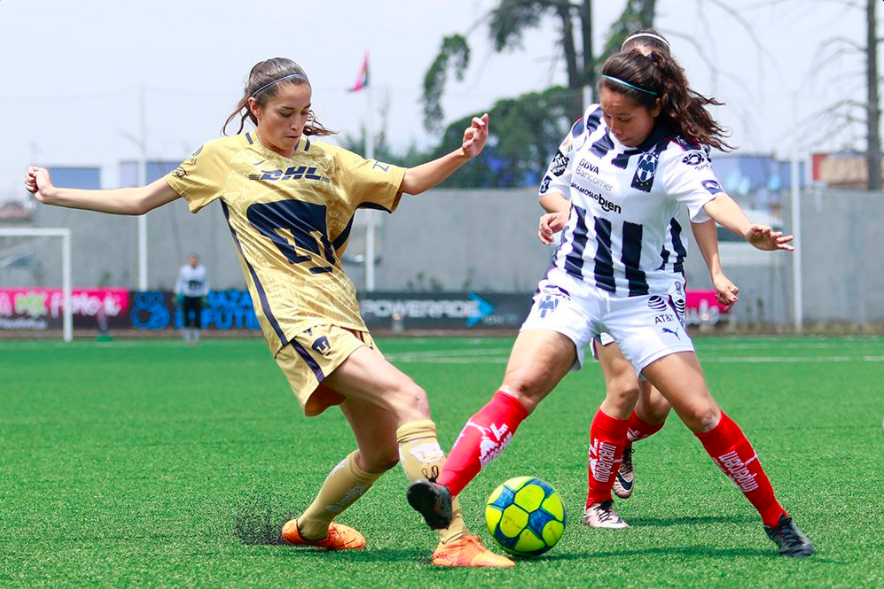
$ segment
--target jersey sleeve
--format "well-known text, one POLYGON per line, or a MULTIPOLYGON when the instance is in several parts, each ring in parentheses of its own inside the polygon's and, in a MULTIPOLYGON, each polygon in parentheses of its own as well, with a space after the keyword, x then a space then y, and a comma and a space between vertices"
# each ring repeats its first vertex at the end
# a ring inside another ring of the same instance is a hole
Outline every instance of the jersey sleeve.
POLYGON ((183 267, 179 272, 173 292, 175 295, 179 295, 183 289, 183 267))
POLYGON ((342 185, 354 208, 362 207, 380 209, 391 212, 397 208, 401 197, 401 187, 406 169, 374 160, 367 160, 356 154, 343 149, 337 149, 334 154, 337 161, 337 180, 342 185))
POLYGON ((170 187, 186 200, 191 211, 195 213, 221 196, 230 168, 229 164, 230 154, 217 140, 205 144, 173 171, 167 174, 165 178, 170 187))
POLYGON ((553 192, 560 192, 565 198, 569 198, 571 174, 571 159, 577 148, 578 141, 585 132, 585 117, 581 117, 573 125, 568 134, 560 145, 552 159, 541 182, 539 190, 539 198, 553 192))
POLYGON ((703 148, 684 151, 671 149, 663 155, 666 159, 663 172, 663 184, 666 194, 673 197, 687 208, 692 222, 699 223, 707 221, 711 218, 704 210, 703 206, 724 192, 712 170, 711 159, 703 148))

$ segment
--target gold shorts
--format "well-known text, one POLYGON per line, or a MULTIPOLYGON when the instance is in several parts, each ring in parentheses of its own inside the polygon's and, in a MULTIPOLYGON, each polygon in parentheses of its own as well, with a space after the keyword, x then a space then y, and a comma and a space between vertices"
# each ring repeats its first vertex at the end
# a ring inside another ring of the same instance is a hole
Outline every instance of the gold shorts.
POLYGON ((356 331, 330 324, 316 326, 299 334, 276 354, 275 360, 286 376, 292 389, 302 406, 306 416, 317 416, 329 407, 343 403, 345 397, 323 385, 322 381, 345 361, 356 350, 364 344, 376 350, 375 342, 367 331, 356 331))

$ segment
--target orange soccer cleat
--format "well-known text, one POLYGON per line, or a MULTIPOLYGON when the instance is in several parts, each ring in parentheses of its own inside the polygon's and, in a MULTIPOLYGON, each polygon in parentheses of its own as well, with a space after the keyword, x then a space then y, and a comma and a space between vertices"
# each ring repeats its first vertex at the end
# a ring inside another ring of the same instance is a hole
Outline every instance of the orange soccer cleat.
POLYGON ((329 525, 328 534, 325 538, 314 541, 304 539, 300 534, 296 518, 286 522, 282 529, 282 536, 285 541, 294 545, 315 547, 331 551, 338 550, 356 550, 365 548, 365 539, 356 529, 334 522, 329 525))
POLYGON ((493 568, 506 568, 516 566, 513 561, 489 550, 476 535, 467 535, 460 539, 447 544, 440 543, 433 554, 432 563, 437 566, 450 567, 493 568))

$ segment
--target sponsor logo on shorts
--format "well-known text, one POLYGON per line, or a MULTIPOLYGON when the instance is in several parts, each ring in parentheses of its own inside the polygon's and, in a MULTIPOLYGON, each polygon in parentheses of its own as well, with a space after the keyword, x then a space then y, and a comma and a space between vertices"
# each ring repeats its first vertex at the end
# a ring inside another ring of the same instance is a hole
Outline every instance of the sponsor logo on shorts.
POLYGON ((654 295, 648 298, 647 305, 653 310, 657 311, 661 311, 666 310, 667 306, 666 301, 662 297, 657 295, 654 295))
POLYGON ((312 345, 312 349, 317 352, 324 356, 326 356, 330 353, 331 349, 330 342, 326 336, 322 336, 317 338, 312 345))
POLYGON ((669 328, 667 327, 661 327, 662 331, 664 334, 666 333, 670 334, 675 335, 678 340, 680 340, 680 337, 677 331, 669 328))
POLYGON ((702 182, 702 186, 711 194, 713 195, 724 192, 720 185, 717 181, 713 180, 706 180, 702 182))
POLYGON ((674 303, 679 322, 681 323, 683 327, 685 326, 686 308, 686 304, 684 299, 676 299, 674 303))
POLYGON ((560 295, 546 295, 543 300, 539 303, 538 308, 541 318, 546 318, 547 313, 551 313, 555 311, 560 301, 560 295))
POLYGON ((655 316, 655 326, 663 323, 671 323, 675 321, 675 317, 670 314, 666 313, 659 315, 655 316))

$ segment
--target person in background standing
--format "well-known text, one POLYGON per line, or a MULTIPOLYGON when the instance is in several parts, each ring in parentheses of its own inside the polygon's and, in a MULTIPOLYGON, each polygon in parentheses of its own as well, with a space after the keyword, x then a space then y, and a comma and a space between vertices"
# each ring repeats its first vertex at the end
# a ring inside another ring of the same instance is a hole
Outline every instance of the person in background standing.
POLYGON ((206 268, 199 263, 199 257, 195 254, 191 254, 188 263, 181 267, 174 291, 177 306, 181 309, 182 319, 183 339, 186 344, 198 344, 200 340, 200 332, 202 328, 202 309, 209 291, 206 268))

